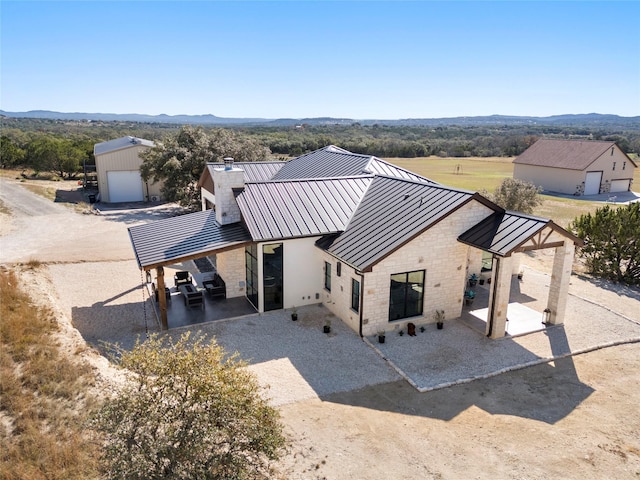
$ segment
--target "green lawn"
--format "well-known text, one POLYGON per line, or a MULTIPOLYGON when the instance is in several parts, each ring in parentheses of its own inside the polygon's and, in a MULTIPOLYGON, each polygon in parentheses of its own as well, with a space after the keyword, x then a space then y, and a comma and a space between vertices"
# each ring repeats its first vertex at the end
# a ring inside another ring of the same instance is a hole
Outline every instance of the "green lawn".
MULTIPOLYGON (((474 191, 486 190, 492 192, 504 178, 513 176, 513 157, 498 157, 482 158, 476 157, 458 158, 423 157, 414 159, 398 158, 389 158, 384 160, 448 186, 474 191)), ((534 215, 552 219, 559 225, 566 228, 573 219, 582 214, 595 211, 602 203, 592 202, 573 198, 567 199, 542 194, 543 204, 534 211, 534 215)), ((636 191, 640 189, 640 168, 637 168, 634 175, 634 184, 636 191)))

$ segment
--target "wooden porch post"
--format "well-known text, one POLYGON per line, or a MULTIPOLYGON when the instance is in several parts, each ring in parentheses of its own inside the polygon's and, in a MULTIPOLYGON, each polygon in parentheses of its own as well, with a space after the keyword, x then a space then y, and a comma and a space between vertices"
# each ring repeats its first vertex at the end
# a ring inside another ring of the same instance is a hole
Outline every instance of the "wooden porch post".
POLYGON ((161 327, 164 331, 168 329, 167 308, 167 301, 165 292, 164 269, 162 266, 156 268, 157 278, 157 289, 158 299, 161 321, 161 327))

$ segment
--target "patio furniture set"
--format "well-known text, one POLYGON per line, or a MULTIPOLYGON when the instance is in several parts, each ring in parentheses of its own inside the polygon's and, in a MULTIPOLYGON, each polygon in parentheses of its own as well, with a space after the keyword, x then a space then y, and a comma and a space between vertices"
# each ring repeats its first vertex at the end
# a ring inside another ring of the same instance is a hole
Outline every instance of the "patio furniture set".
MULTIPOLYGON (((185 306, 190 307, 199 306, 204 310, 204 290, 213 298, 226 298, 226 285, 222 278, 216 272, 212 277, 202 281, 203 290, 194 285, 192 275, 187 271, 178 271, 174 276, 174 280, 175 286, 178 291, 183 297, 185 306)), ((154 283, 152 283, 152 289, 154 293, 155 300, 158 301, 158 291, 154 283)), ((165 288, 165 294, 168 302, 172 301, 171 300, 170 288, 165 288)))

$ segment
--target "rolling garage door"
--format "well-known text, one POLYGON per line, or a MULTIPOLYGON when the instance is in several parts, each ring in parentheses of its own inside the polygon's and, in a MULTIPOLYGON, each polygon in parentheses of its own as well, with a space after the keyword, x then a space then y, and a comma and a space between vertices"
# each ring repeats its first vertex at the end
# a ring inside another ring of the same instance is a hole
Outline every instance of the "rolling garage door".
POLYGON ((600 189, 600 185, 602 177, 602 172, 587 172, 585 182, 584 195, 591 195, 598 194, 600 189))
POLYGON ((630 182, 629 178, 624 180, 613 180, 611 181, 610 190, 611 193, 620 192, 625 192, 629 190, 630 182))
POLYGON ((110 203, 143 201, 143 193, 142 182, 139 171, 135 170, 133 171, 111 171, 107 172, 107 178, 109 194, 109 201, 110 203))

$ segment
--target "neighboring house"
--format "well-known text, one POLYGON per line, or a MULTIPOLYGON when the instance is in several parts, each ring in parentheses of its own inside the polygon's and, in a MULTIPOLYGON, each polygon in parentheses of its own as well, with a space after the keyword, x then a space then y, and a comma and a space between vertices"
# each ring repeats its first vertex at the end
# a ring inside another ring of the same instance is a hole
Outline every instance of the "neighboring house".
POLYGON ((151 183, 143 181, 140 174, 140 168, 142 161, 138 154, 155 145, 152 141, 129 136, 124 137, 96 144, 94 149, 100 201, 108 203, 152 201, 157 201, 161 199, 161 183, 151 183))
MULTIPOLYGON (((259 312, 321 303, 362 336, 403 327, 410 321, 418 325, 433 322, 435 310, 444 310, 447 319, 460 317, 468 276, 481 271, 484 253, 493 263, 487 335, 496 338, 504 336, 514 253, 554 247, 556 254, 548 302, 552 323, 562 323, 575 245, 581 241, 551 221, 504 210, 477 193, 447 187, 372 156, 354 154, 333 145, 285 162, 241 164, 208 164, 200 180, 205 205, 215 208, 130 228, 130 235, 140 269, 157 271, 158 288, 164 288, 164 266, 215 254, 217 270, 227 284, 227 297, 246 296, 259 312)), ((160 302, 166 326, 166 309, 162 295, 160 302)))
POLYGON ((514 178, 532 183, 548 191, 576 195, 589 195, 630 191, 634 173, 637 164, 620 149, 613 141, 557 140, 544 138, 539 140, 514 160, 514 178))

